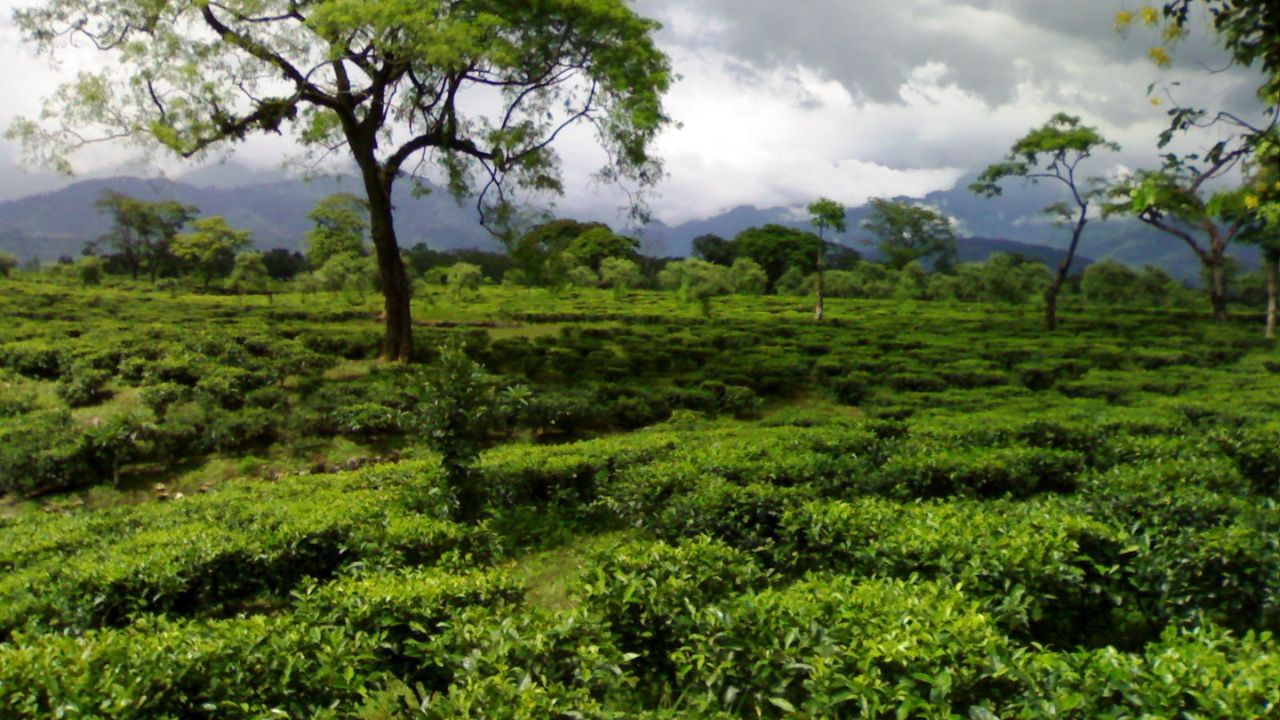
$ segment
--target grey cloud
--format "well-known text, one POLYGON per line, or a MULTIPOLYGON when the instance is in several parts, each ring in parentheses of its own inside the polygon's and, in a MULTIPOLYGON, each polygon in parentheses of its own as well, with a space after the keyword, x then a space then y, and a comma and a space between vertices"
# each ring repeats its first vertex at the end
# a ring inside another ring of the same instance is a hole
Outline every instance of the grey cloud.
MULTIPOLYGON (((931 61, 944 63, 950 71, 947 80, 995 105, 1010 101, 1019 82, 1028 78, 1049 92, 1073 82, 1096 82, 1096 98, 1066 98, 1085 110, 1110 117, 1122 124, 1136 120, 1132 89, 1160 75, 1145 57, 1156 36, 1152 29, 1136 28, 1126 37, 1114 31, 1114 13, 1124 6, 1114 0, 969 0, 962 2, 935 0, 807 0, 802 5, 771 0, 642 0, 640 10, 659 17, 670 16, 673 8, 707 17, 709 33, 667 31, 663 40, 695 47, 711 44, 748 62, 768 67, 797 63, 825 71, 851 91, 872 101, 893 102, 911 70, 931 61), (960 15, 969 11, 986 12, 1011 28, 997 37, 985 37, 980 18, 968 17, 968 23, 938 22, 936 18, 960 15), (1089 62, 1103 74, 1109 70, 1119 76, 1078 77, 1081 62, 1089 62)), ((1207 67, 1222 67, 1226 58, 1203 22, 1176 47, 1174 73, 1199 74, 1207 67)), ((1219 87, 1256 85, 1252 73, 1235 69, 1215 77, 1219 87)), ((1253 97, 1232 91, 1233 110, 1247 109, 1253 97)))

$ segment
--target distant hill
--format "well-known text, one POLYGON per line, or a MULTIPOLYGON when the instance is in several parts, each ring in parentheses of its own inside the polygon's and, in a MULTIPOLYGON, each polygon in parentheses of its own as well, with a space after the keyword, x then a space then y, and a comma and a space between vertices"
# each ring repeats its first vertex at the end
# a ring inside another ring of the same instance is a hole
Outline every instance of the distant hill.
MULTIPOLYGON (((204 215, 223 215, 232 225, 253 231, 257 247, 299 249, 310 223, 306 216, 320 198, 335 192, 360 192, 359 182, 354 177, 326 178, 304 181, 231 163, 199 169, 177 179, 122 177, 85 180, 55 191, 0 203, 0 247, 24 259, 36 257, 46 260, 79 253, 84 244, 107 231, 109 221, 92 206, 107 188, 145 199, 172 199, 197 206, 204 215)), ((1018 252, 1051 265, 1059 261, 1068 233, 1042 220, 1039 209, 1061 198, 1052 186, 1013 187, 1002 197, 991 201, 971 194, 964 179, 952 190, 933 193, 921 200, 956 219, 960 233, 959 253, 961 261, 979 261, 996 252, 1018 252)), ((437 249, 474 248, 497 250, 499 244, 480 226, 471 203, 459 204, 445 192, 434 192, 422 198, 412 198, 406 182, 396 193, 397 230, 402 247, 423 243, 437 249)), ((1129 219, 1090 223, 1079 250, 1082 268, 1091 260, 1113 258, 1137 267, 1151 262, 1183 280, 1197 280, 1200 262, 1184 244, 1129 219)), ((703 219, 670 226, 657 221, 643 229, 644 250, 653 255, 688 256, 694 238, 707 233, 729 238, 750 227, 771 223, 807 228, 807 219, 794 208, 758 208, 746 205, 703 219)), ((877 255, 867 244, 868 234, 860 228, 869 211, 865 207, 849 210, 849 232, 839 240, 872 259, 877 255)), ((1233 252, 1246 267, 1257 266, 1257 252, 1252 248, 1238 248, 1233 252)))
MULTIPOLYGON (((121 177, 81 181, 56 191, 0 203, 0 247, 25 260, 34 256, 48 261, 63 255, 78 256, 84 244, 104 234, 110 227, 109 219, 94 209, 94 202, 108 189, 147 200, 170 199, 197 206, 203 215, 222 215, 231 225, 252 231, 257 247, 300 249, 304 235, 311 224, 306 216, 321 197, 337 192, 360 192, 359 186, 353 178, 326 178, 309 181, 285 180, 238 186, 202 186, 172 180, 121 177)), ((470 247, 497 249, 495 241, 477 222, 474 207, 460 206, 444 192, 434 192, 422 198, 412 198, 407 185, 396 195, 397 229, 401 245, 407 247, 422 242, 438 249, 470 247)))

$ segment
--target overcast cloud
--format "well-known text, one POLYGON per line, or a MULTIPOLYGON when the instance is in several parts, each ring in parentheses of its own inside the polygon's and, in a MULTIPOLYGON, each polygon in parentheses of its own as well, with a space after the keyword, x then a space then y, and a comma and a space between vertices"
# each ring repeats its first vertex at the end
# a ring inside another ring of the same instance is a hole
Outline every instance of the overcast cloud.
MULTIPOLYGON (((660 39, 681 79, 667 98, 670 114, 681 123, 659 141, 669 174, 652 204, 656 216, 670 223, 710 216, 742 203, 764 207, 801 205, 822 194, 854 206, 875 195, 921 195, 951 187, 960 178, 999 158, 1018 135, 1060 109, 1080 115, 1126 147, 1107 163, 1134 167, 1153 163, 1166 109, 1150 105, 1145 90, 1152 81, 1182 81, 1179 93, 1206 105, 1253 111, 1255 79, 1241 71, 1212 74, 1205 69, 1224 65, 1207 31, 1192 34, 1177 50, 1178 67, 1161 73, 1145 57, 1153 38, 1141 31, 1126 39, 1113 31, 1112 18, 1126 0, 800 0, 638 0, 638 11, 664 22, 660 39)), ((0 0, 1 96, 11 99, 0 111, 0 127, 17 114, 33 115, 58 76, 18 43, 7 18, 16 0, 0 0)), ((561 149, 568 183, 559 207, 575 214, 618 203, 615 191, 593 186, 588 178, 603 160, 586 130, 565 137, 561 149)), ((44 188, 43 179, 17 176, 9 168, 16 150, 0 142, 0 199, 44 188)), ((277 142, 258 141, 237 159, 250 164, 278 163, 288 150, 277 142)), ((83 158, 82 169, 92 171, 123 160, 119 150, 83 158)))

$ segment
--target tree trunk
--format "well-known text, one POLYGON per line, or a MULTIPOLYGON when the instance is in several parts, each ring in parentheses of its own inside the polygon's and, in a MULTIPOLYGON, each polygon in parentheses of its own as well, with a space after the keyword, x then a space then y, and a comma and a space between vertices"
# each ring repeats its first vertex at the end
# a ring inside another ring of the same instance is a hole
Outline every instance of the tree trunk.
POLYGON ((1210 260, 1211 279, 1210 296, 1214 320, 1218 322, 1225 322, 1229 319, 1225 257, 1219 253, 1213 255, 1210 260))
POLYGON ((1068 276, 1084 229, 1088 221, 1088 205, 1078 200, 1080 213, 1073 230, 1072 239, 1066 255, 1058 265, 1056 274, 1045 292, 1046 311, 1045 325, 1047 332, 1054 332, 1057 328, 1057 300, 1063 285, 1068 276))
POLYGON ((814 321, 822 321, 824 317, 825 281, 824 243, 820 238, 820 244, 817 253, 817 294, 815 310, 814 321))
POLYGON ((1267 301, 1266 332, 1265 338, 1273 341, 1276 337, 1277 305, 1280 300, 1280 250, 1267 250, 1264 261, 1265 266, 1267 301))
POLYGON ((382 360, 408 362, 412 356, 411 290, 406 269, 400 255, 394 228, 391 189, 392 178, 384 179, 375 162, 361 163, 370 214, 370 231, 377 259, 380 279, 384 296, 385 333, 381 354, 382 360))
POLYGON ((1047 332, 1055 332, 1057 328, 1056 308, 1057 310, 1057 298, 1061 287, 1063 275, 1059 274, 1050 284, 1045 291, 1045 301, 1046 305, 1045 326, 1047 332))

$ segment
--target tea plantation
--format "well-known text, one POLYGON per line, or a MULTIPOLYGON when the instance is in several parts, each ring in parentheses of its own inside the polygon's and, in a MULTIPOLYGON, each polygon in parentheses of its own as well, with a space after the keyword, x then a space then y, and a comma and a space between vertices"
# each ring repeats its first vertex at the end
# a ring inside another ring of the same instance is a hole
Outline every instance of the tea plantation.
POLYGON ((708 317, 668 293, 486 288, 471 298, 418 298, 417 360, 404 366, 376 362, 382 331, 375 309, 315 295, 252 299, 13 281, 0 296, 0 714, 2 718, 1251 718, 1280 716, 1280 359, 1249 316, 1221 326, 1190 312, 1065 308, 1059 333, 1044 334, 1036 308, 832 299, 820 324, 805 297, 718 297, 708 317), (480 517, 462 519, 421 409, 435 401, 430 378, 450 342, 486 368, 500 395, 469 476, 480 495, 480 517))

